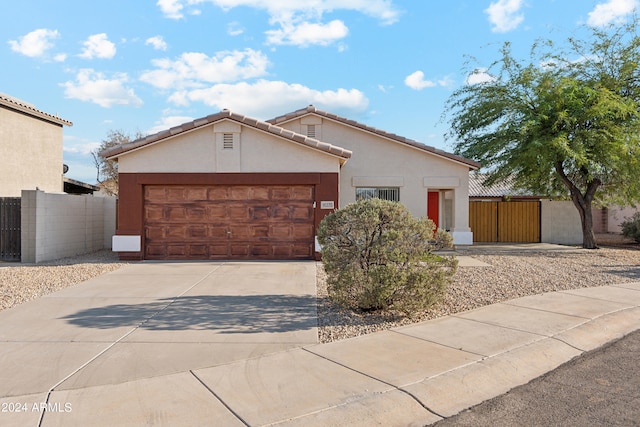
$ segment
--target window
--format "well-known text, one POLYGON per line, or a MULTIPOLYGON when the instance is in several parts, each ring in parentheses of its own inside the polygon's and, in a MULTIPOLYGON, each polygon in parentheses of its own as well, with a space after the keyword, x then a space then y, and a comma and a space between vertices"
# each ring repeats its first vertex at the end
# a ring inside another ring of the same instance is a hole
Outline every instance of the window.
POLYGON ((398 202, 400 201, 399 194, 399 187, 368 188, 364 187, 356 188, 356 201, 374 198, 398 202))
POLYGON ((233 140, 233 134, 231 133, 224 133, 223 136, 223 149, 233 149, 234 145, 233 140))

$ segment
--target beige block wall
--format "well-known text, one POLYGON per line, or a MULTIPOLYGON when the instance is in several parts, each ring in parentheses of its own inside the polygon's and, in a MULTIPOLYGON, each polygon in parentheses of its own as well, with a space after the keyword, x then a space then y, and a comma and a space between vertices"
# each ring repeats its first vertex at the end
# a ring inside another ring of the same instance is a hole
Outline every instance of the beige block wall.
POLYGON ((125 155, 119 157, 119 172, 124 173, 164 172, 169 173, 258 172, 339 172, 340 168, 338 157, 244 126, 224 122, 219 124, 204 127, 125 155), (237 144, 232 151, 223 149, 221 135, 226 132, 236 133, 234 140, 237 144))
POLYGON ((19 197, 22 190, 33 190, 37 187, 44 191, 51 192, 63 192, 62 176, 63 158, 63 131, 62 126, 56 125, 4 108, 0 106, 0 153, 2 153, 2 167, 0 167, 0 196, 9 197, 19 197))
POLYGON ((621 225, 627 218, 631 218, 636 212, 640 211, 640 207, 620 207, 617 206, 609 208, 608 213, 608 228, 607 232, 612 233, 622 233, 622 229, 621 225))
POLYGON ((541 241, 544 243, 552 243, 570 245, 577 245, 582 244, 583 240, 580 216, 573 202, 566 201, 541 200, 541 241))
POLYGON ((25 190, 22 194, 21 220, 22 224, 21 238, 22 252, 21 256, 22 262, 35 263, 91 252, 111 247, 111 236, 115 234, 116 212, 116 200, 112 197, 97 197, 90 195, 51 194, 39 191, 25 190))

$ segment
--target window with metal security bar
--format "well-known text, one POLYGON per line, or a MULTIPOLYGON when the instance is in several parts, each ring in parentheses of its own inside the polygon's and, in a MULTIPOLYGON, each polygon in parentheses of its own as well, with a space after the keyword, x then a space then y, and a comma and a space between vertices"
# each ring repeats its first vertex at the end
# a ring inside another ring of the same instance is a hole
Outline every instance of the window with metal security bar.
POLYGON ((398 202, 400 201, 399 192, 399 187, 374 188, 358 187, 356 190, 356 201, 374 198, 398 202))
POLYGON ((307 136, 311 138, 316 138, 316 126, 314 125, 307 125, 307 136))
POLYGON ((233 134, 229 133, 224 133, 223 136, 223 149, 233 149, 234 147, 234 141, 233 134))

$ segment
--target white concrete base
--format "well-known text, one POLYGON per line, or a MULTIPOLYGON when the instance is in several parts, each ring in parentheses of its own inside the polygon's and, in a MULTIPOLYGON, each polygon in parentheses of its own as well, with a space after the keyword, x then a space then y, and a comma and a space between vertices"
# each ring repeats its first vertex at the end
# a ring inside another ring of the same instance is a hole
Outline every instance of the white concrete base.
POLYGON ((452 231, 451 234, 453 238, 453 241, 454 245, 473 245, 473 233, 470 231, 452 231))
POLYGON ((132 236, 114 235, 112 238, 112 252, 139 252, 141 249, 141 236, 132 236))

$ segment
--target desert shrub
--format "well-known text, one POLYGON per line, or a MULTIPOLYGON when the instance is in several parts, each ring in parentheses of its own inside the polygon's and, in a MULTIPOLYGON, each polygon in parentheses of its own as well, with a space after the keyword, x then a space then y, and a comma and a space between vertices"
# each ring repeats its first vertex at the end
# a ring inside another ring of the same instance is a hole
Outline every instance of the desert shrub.
POLYGON ((622 229, 622 233, 625 237, 630 238, 634 240, 640 244, 640 212, 636 212, 631 218, 626 218, 621 224, 622 229))
POLYGON ((318 239, 322 247, 322 258, 327 276, 328 296, 341 305, 365 311, 393 309, 408 314, 427 308, 442 296, 457 267, 457 260, 451 257, 440 257, 433 255, 434 223, 426 218, 416 219, 402 204, 378 199, 368 199, 351 204, 325 217, 319 226, 318 239))
POLYGON ((448 249, 453 247, 453 236, 448 232, 442 229, 437 229, 434 236, 433 241, 433 249, 435 250, 448 249))

